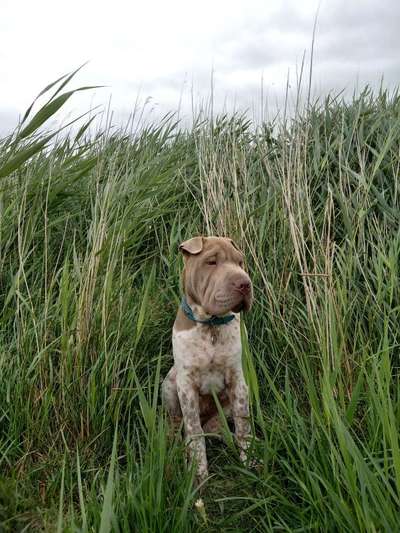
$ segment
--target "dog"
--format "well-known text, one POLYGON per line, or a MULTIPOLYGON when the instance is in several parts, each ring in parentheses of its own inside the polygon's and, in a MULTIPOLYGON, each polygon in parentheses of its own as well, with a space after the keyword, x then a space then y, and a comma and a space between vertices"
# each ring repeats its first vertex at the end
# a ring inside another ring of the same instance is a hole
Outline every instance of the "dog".
POLYGON ((241 356, 240 311, 250 311, 253 298, 252 282, 244 269, 244 256, 232 239, 223 237, 210 237, 196 236, 182 243, 179 248, 183 254, 184 266, 182 281, 184 295, 174 323, 172 337, 174 364, 163 381, 162 388, 163 401, 175 428, 179 427, 183 418, 189 461, 197 463, 196 480, 200 485, 208 478, 208 469, 204 433, 218 433, 220 422, 215 396, 227 417, 232 417, 235 425, 235 437, 240 449, 240 459, 246 462, 250 436, 248 389, 243 376, 241 356))

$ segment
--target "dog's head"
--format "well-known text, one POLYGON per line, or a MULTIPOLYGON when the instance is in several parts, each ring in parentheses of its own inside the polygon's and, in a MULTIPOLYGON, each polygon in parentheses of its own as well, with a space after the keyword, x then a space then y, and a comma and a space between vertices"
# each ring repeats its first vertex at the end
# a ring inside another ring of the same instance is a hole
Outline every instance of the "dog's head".
POLYGON ((200 236, 189 239, 179 246, 184 256, 185 267, 183 273, 183 285, 185 294, 191 298, 194 302, 202 307, 207 314, 218 316, 222 316, 231 311, 237 313, 243 310, 248 311, 251 307, 253 298, 251 281, 244 269, 244 256, 232 239, 221 237, 204 237, 200 236))

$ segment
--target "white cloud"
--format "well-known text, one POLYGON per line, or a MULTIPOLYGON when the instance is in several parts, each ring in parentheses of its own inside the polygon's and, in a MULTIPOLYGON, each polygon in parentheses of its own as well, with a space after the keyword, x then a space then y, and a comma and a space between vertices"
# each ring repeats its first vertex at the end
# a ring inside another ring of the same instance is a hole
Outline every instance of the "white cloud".
MULTIPOLYGON (((313 24, 319 0, 268 2, 264 0, 204 0, 200 3, 186 0, 153 1, 119 0, 108 1, 74 0, 64 3, 47 0, 2 0, 0 7, 0 108, 0 131, 6 130, 13 112, 22 113, 41 89, 58 76, 75 68, 86 60, 91 61, 79 75, 74 84, 105 84, 107 88, 75 96, 68 110, 84 111, 89 105, 106 104, 112 93, 112 105, 118 117, 125 116, 133 109, 139 92, 143 101, 151 96, 153 104, 160 113, 177 107, 183 92, 182 105, 184 111, 190 114, 191 92, 198 98, 205 98, 210 92, 211 74, 214 70, 216 108, 227 101, 248 109, 260 96, 261 79, 264 84, 264 95, 278 101, 283 98, 288 69, 293 84, 305 49, 310 49, 313 24)), ((400 71, 398 22, 400 14, 400 5, 397 1, 363 0, 322 0, 320 8, 316 42, 314 73, 316 89, 321 92, 354 86, 356 82, 378 84, 383 74, 389 84, 397 84, 400 71)))

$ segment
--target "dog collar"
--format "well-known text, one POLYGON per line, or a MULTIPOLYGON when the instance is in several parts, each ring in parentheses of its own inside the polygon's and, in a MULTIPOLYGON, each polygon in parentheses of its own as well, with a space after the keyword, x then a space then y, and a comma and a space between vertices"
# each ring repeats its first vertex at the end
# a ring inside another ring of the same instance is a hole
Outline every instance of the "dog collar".
POLYGON ((182 297, 181 307, 186 316, 192 321, 208 325, 216 326, 221 325, 227 324, 232 321, 236 317, 233 314, 221 317, 216 316, 214 315, 209 318, 205 320, 196 319, 191 308, 187 302, 185 297, 182 297))

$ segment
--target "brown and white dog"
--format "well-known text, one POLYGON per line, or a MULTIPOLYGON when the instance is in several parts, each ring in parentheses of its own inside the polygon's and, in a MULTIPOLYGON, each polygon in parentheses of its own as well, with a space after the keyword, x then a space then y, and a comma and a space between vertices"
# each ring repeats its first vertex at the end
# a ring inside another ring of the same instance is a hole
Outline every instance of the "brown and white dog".
POLYGON ((163 382, 162 389, 163 399, 174 425, 178 427, 183 417, 189 459, 197 462, 197 481, 202 482, 208 477, 208 470, 204 434, 217 432, 219 425, 219 416, 213 393, 217 398, 227 417, 233 416, 236 438, 241 451, 241 459, 245 462, 250 432, 248 393, 242 370, 240 327, 240 311, 248 311, 252 303, 252 287, 250 279, 244 269, 243 255, 231 239, 220 237, 204 237, 198 236, 182 243, 180 247, 184 257, 183 288, 185 296, 180 307, 174 324, 172 336, 174 364, 163 382))

